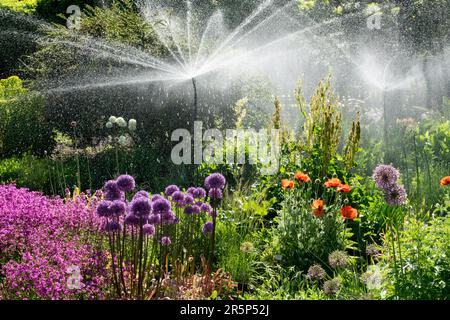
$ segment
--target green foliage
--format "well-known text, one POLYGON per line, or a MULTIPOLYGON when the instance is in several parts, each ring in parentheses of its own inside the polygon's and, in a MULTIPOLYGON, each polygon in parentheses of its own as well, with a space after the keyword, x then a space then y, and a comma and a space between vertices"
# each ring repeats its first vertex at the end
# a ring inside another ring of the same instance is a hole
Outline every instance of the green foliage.
POLYGON ((15 11, 27 13, 32 13, 35 11, 37 4, 37 0, 2 0, 0 4, 0 8, 7 8, 12 10, 15 11))
POLYGON ((50 164, 48 160, 37 158, 33 156, 28 156, 26 155, 20 158, 16 157, 0 160, 0 184, 13 183, 13 182, 19 187, 25 187, 37 191, 49 192, 52 190, 46 189, 48 186, 47 182, 49 178, 48 173, 49 172, 48 168, 50 164))
POLYGON ((37 0, 36 13, 40 16, 49 20, 53 22, 64 24, 65 20, 62 16, 66 15, 66 11, 68 7, 72 5, 76 5, 83 9, 87 5, 94 5, 96 1, 94 0, 37 0))
POLYGON ((425 299, 429 300, 440 299, 444 299, 450 297, 450 248, 449 244, 450 238, 450 216, 436 218, 428 223, 413 218, 407 221, 404 229, 401 233, 401 244, 399 249, 396 253, 397 255, 401 254, 400 266, 395 266, 393 256, 395 253, 390 248, 389 244, 394 234, 388 232, 386 240, 386 259, 391 269, 390 278, 392 285, 391 295, 395 298, 406 299, 425 299), (393 272, 398 269, 397 278, 393 272))
POLYGON ((6 157, 28 153, 39 155, 43 154, 51 148, 51 131, 45 120, 44 111, 44 100, 43 96, 35 92, 25 93, 28 91, 23 88, 21 80, 18 77, 14 76, 7 79, 0 80, 0 149, 1 157, 6 157))

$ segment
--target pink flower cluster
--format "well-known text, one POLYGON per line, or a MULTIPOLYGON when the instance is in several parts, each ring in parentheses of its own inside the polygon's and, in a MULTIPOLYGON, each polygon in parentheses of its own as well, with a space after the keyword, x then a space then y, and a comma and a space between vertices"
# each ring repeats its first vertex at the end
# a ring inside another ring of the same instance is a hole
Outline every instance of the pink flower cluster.
POLYGON ((106 268, 108 258, 106 252, 101 249, 97 231, 100 225, 100 221, 95 212, 96 197, 88 198, 84 194, 73 199, 48 198, 42 195, 14 185, 0 185, 0 296, 9 299, 100 299, 104 297, 103 288, 108 288, 109 274, 106 268))

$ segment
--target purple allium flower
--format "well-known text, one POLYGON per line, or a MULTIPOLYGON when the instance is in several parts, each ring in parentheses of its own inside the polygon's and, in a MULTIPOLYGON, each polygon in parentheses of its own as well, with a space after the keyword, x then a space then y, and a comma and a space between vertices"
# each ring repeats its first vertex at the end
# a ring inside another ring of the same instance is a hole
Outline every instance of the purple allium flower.
POLYGON ((206 193, 205 189, 204 189, 200 187, 199 188, 195 188, 195 189, 192 194, 194 198, 198 199, 202 199, 206 197, 206 193))
POLYGON ((187 215, 192 215, 194 212, 194 210, 192 206, 186 206, 184 209, 184 213, 187 215))
POLYGON ((143 233, 144 235, 153 236, 155 232, 155 227, 151 224, 147 224, 143 225, 143 233))
POLYGON ((193 214, 200 214, 201 211, 200 206, 199 206, 195 204, 192 206, 193 214))
POLYGON ((183 206, 184 204, 184 200, 185 196, 183 192, 179 191, 177 191, 172 194, 172 201, 179 207, 183 206))
POLYGON ((204 225, 202 231, 205 234, 210 233, 213 231, 214 225, 213 227, 213 222, 211 221, 207 221, 204 225))
POLYGON ((194 197, 194 193, 196 189, 195 187, 189 187, 186 191, 186 193, 192 196, 193 197, 194 197))
POLYGON ((160 224, 161 222, 161 215, 159 214, 153 214, 149 216, 148 221, 149 224, 160 224))
POLYGON ((169 224, 173 224, 176 217, 174 213, 171 211, 167 212, 166 212, 161 215, 162 223, 166 225, 169 224))
POLYGON ((164 199, 164 197, 163 197, 159 194, 155 194, 153 195, 152 196, 151 201, 154 202, 161 199, 164 199))
POLYGON ((404 186, 400 185, 394 185, 387 189, 385 191, 385 201, 390 205, 401 205, 405 203, 407 199, 407 194, 405 189, 404 186))
POLYGON ((120 231, 121 230, 121 226, 119 222, 112 220, 114 221, 109 221, 105 226, 105 231, 110 232, 120 231))
POLYGON ((329 256, 329 265, 333 268, 345 268, 348 264, 349 260, 349 256, 348 255, 345 251, 337 250, 335 251, 333 251, 329 256))
POLYGON ((307 275, 311 280, 321 280, 325 277, 326 273, 325 271, 320 265, 316 264, 309 267, 307 275))
POLYGON ((137 199, 136 199, 131 202, 131 211, 135 216, 139 218, 142 217, 146 217, 151 213, 152 207, 150 201, 147 199, 142 197, 137 199))
POLYGON ((126 215, 124 221, 125 224, 134 225, 138 225, 140 221, 140 218, 139 218, 132 213, 130 213, 126 215))
POLYGON ((109 191, 106 191, 105 194, 105 199, 110 201, 119 200, 123 200, 124 198, 123 193, 119 190, 113 190, 109 191))
POLYGON ((204 183, 207 188, 210 189, 216 188, 221 189, 223 189, 226 182, 225 178, 222 174, 218 173, 214 173, 212 174, 206 178, 204 183))
POLYGON ((119 216, 126 213, 126 203, 120 200, 114 200, 110 206, 110 211, 112 215, 119 216))
POLYGON ((194 199, 191 195, 187 194, 186 194, 184 198, 184 205, 190 205, 194 204, 194 199))
POLYGON ((208 193, 208 196, 212 199, 221 199, 223 197, 223 193, 222 193, 221 189, 217 188, 211 188, 208 193))
POLYGON ((168 186, 167 186, 165 190, 165 194, 167 197, 172 196, 175 192, 179 191, 179 190, 178 186, 174 185, 170 185, 168 186))
POLYGON ((117 185, 121 191, 125 192, 133 190, 135 187, 135 181, 133 177, 129 175, 122 175, 118 177, 116 181, 117 185))
POLYGON ((334 278, 334 279, 326 281, 323 286, 323 290, 325 295, 332 296, 336 295, 338 292, 341 286, 341 282, 338 278, 334 278))
POLYGON ((161 245, 165 246, 169 246, 171 244, 171 240, 170 237, 166 236, 165 236, 161 238, 161 245))
POLYGON ((110 180, 106 182, 104 186, 105 191, 107 192, 111 191, 114 192, 120 191, 120 189, 116 181, 114 180, 110 180))
POLYGON ((212 211, 212 207, 207 203, 204 203, 200 206, 201 212, 206 213, 208 213, 212 211))
POLYGON ((112 202, 107 200, 104 200, 100 202, 97 207, 96 210, 97 215, 101 217, 108 217, 112 215, 111 210, 110 208, 112 204, 112 202))
POLYGON ((171 204, 168 200, 161 198, 162 199, 158 199, 152 203, 152 206, 154 214, 162 214, 170 211, 171 209, 171 204))
POLYGON ((378 165, 374 170, 373 174, 373 178, 376 183, 376 186, 381 189, 387 189, 393 185, 395 185, 400 175, 399 171, 397 169, 390 165, 378 165))
POLYGON ((369 244, 366 248, 366 254, 369 256, 376 257, 380 255, 381 253, 380 247, 376 244, 372 243, 374 244, 369 244))
POLYGON ((143 197, 149 199, 149 195, 147 191, 143 190, 138 191, 135 195, 134 194, 133 200, 138 198, 143 197))

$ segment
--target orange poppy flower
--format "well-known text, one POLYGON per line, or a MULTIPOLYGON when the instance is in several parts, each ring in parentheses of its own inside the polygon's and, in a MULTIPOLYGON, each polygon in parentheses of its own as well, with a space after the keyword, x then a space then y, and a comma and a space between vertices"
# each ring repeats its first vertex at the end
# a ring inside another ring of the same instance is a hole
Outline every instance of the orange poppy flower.
POLYGON ((323 215, 324 211, 324 204, 323 200, 319 199, 316 200, 315 199, 311 205, 312 210, 313 208, 313 213, 316 217, 320 217, 323 215))
POLYGON ((281 181, 281 185, 283 189, 290 189, 294 188, 294 181, 293 181, 286 179, 282 179, 281 181))
POLYGON ((440 180, 440 184, 441 186, 445 186, 450 184, 450 176, 446 176, 444 177, 440 180))
POLYGON ((306 174, 302 172, 301 173, 300 171, 295 174, 295 178, 297 181, 306 183, 311 181, 310 177, 306 174))
POLYGON ((337 187, 337 191, 340 192, 347 193, 351 191, 351 187, 347 184, 341 184, 337 187))
POLYGON ((341 213, 343 217, 347 219, 353 220, 358 217, 358 213, 357 209, 354 208, 349 205, 347 205, 341 208, 341 213))
POLYGON ((330 188, 335 188, 341 185, 341 181, 337 178, 331 178, 333 179, 329 179, 324 183, 325 187, 330 188))

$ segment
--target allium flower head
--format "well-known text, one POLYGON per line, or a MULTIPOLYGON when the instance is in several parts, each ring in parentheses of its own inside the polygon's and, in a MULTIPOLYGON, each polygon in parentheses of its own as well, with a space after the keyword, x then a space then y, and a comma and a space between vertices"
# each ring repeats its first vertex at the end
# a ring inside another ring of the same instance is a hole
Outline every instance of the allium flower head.
POLYGON ((215 188, 222 189, 224 188, 226 182, 225 178, 222 174, 218 173, 213 173, 205 179, 205 186, 209 189, 215 188))
POLYGON ((392 166, 390 165, 378 165, 374 170, 373 174, 373 178, 375 182, 377 187, 381 189, 388 189, 392 186, 396 184, 398 179, 399 179, 400 174, 398 170, 392 166))
POLYGON ((192 206, 192 213, 195 214, 199 214, 201 211, 200 206, 199 206, 195 204, 193 205, 192 206))
POLYGON ((128 129, 131 131, 135 131, 137 128, 137 121, 134 119, 129 119, 128 124, 128 129))
POLYGON ((171 244, 171 240, 170 237, 166 236, 165 236, 161 238, 161 245, 165 246, 169 246, 171 244))
POLYGON ((155 233, 155 227, 151 224, 146 224, 142 226, 144 227, 143 228, 142 230, 144 235, 151 236, 153 236, 155 233))
POLYGON ((143 197, 149 199, 149 195, 147 191, 143 190, 138 191, 135 195, 134 194, 133 200, 139 198, 139 197, 143 197))
POLYGON ((105 128, 111 129, 113 127, 113 123, 109 121, 108 121, 105 126, 107 127, 105 128))
POLYGON ((319 265, 317 264, 310 266, 307 273, 307 277, 312 280, 321 280, 325 277, 326 273, 324 269, 319 265))
POLYGON ((254 247, 253 243, 246 241, 248 242, 243 242, 240 247, 240 250, 245 253, 249 253, 253 252, 255 248, 254 247))
POLYGON ((152 202, 152 206, 154 214, 162 214, 170 211, 171 209, 171 204, 168 200, 161 198, 163 199, 157 199, 156 201, 152 202))
POLYGON ((172 201, 178 205, 176 206, 180 206, 184 205, 184 200, 185 196, 183 192, 179 191, 177 191, 172 194, 172 201))
POLYGON ((208 193, 208 196, 212 199, 222 199, 223 195, 221 189, 217 188, 211 188, 208 193))
POLYGON ((192 215, 194 212, 193 207, 189 205, 190 206, 187 206, 185 207, 183 212, 187 215, 192 215))
POLYGON ((121 226, 119 222, 112 220, 114 221, 109 221, 105 226, 105 231, 110 232, 120 231, 121 230, 121 226))
POLYGON ((118 139, 118 143, 122 146, 125 146, 127 144, 127 140, 126 136, 122 135, 120 135, 118 139))
POLYGON ((161 222, 161 215, 159 214, 151 214, 148 219, 148 223, 151 224, 160 224, 161 222))
POLYGON ((151 201, 154 202, 161 199, 164 199, 164 197, 159 194, 156 194, 152 195, 151 201))
POLYGON ((132 213, 130 213, 126 215, 124 221, 125 224, 134 225, 135 225, 139 224, 140 220, 140 218, 136 216, 132 213))
POLYGON ((97 215, 101 217, 108 217, 112 215, 111 209, 110 208, 112 204, 112 202, 107 200, 104 200, 100 202, 97 207, 96 210, 97 215))
POLYGON ((129 175, 122 175, 118 177, 116 181, 119 189, 124 192, 130 191, 134 189, 135 187, 135 181, 133 177, 129 175))
POLYGON ((184 196, 183 203, 184 201, 184 205, 190 205, 194 204, 194 198, 189 194, 187 194, 184 196))
POLYGON ((329 261, 329 265, 333 268, 344 268, 348 265, 349 261, 349 257, 347 253, 345 251, 337 250, 330 254, 328 259, 329 261))
POLYGON ((208 203, 204 203, 200 206, 201 212, 208 213, 212 210, 212 208, 208 203))
POLYGON ((166 197, 172 196, 175 192, 179 191, 179 190, 178 186, 174 185, 170 185, 166 187, 165 192, 166 197))
POLYGON ((326 281, 325 282, 323 286, 323 290, 325 295, 329 296, 333 296, 337 294, 341 286, 341 282, 339 279, 335 278, 334 279, 326 281))
POLYGON ((194 187, 189 187, 186 191, 187 194, 192 196, 193 198, 194 196, 194 192, 196 188, 194 187))
POLYGON ((175 224, 174 223, 176 216, 172 211, 169 211, 162 214, 161 215, 161 219, 163 224, 167 225, 171 224, 175 224))
POLYGON ((366 284, 368 290, 376 290, 380 289, 382 285, 383 277, 380 268, 376 265, 369 265, 366 272, 361 275, 361 281, 366 284))
POLYGON ((131 211, 136 217, 141 218, 147 217, 151 212, 152 208, 151 204, 149 200, 143 197, 139 197, 141 198, 134 199, 131 203, 131 211))
POLYGON ((204 189, 200 187, 196 188, 195 189, 193 192, 193 197, 197 199, 202 199, 206 197, 206 193, 205 189, 204 189))
POLYGON ((400 185, 394 185, 389 188, 385 190, 385 201, 390 205, 401 205, 405 203, 407 199, 407 194, 405 189, 404 186, 400 185))
POLYGON ((213 222, 211 221, 207 221, 204 225, 202 231, 204 234, 211 233, 213 230, 213 222))
POLYGON ((119 200, 121 199, 123 195, 116 181, 114 180, 110 180, 106 182, 104 186, 105 192, 105 197, 106 199, 111 201, 115 200, 119 200))
POLYGON ((120 200, 114 200, 110 206, 111 215, 118 216, 125 214, 126 210, 126 203, 120 200))
POLYGON ((366 254, 369 256, 375 257, 380 255, 381 251, 379 246, 375 244, 369 244, 366 248, 366 254))
POLYGON ((116 123, 117 119, 115 116, 110 116, 108 120, 109 122, 113 124, 116 123))
POLYGON ((127 127, 127 124, 123 117, 118 117, 117 119, 116 117, 116 122, 119 127, 123 128, 127 127))

